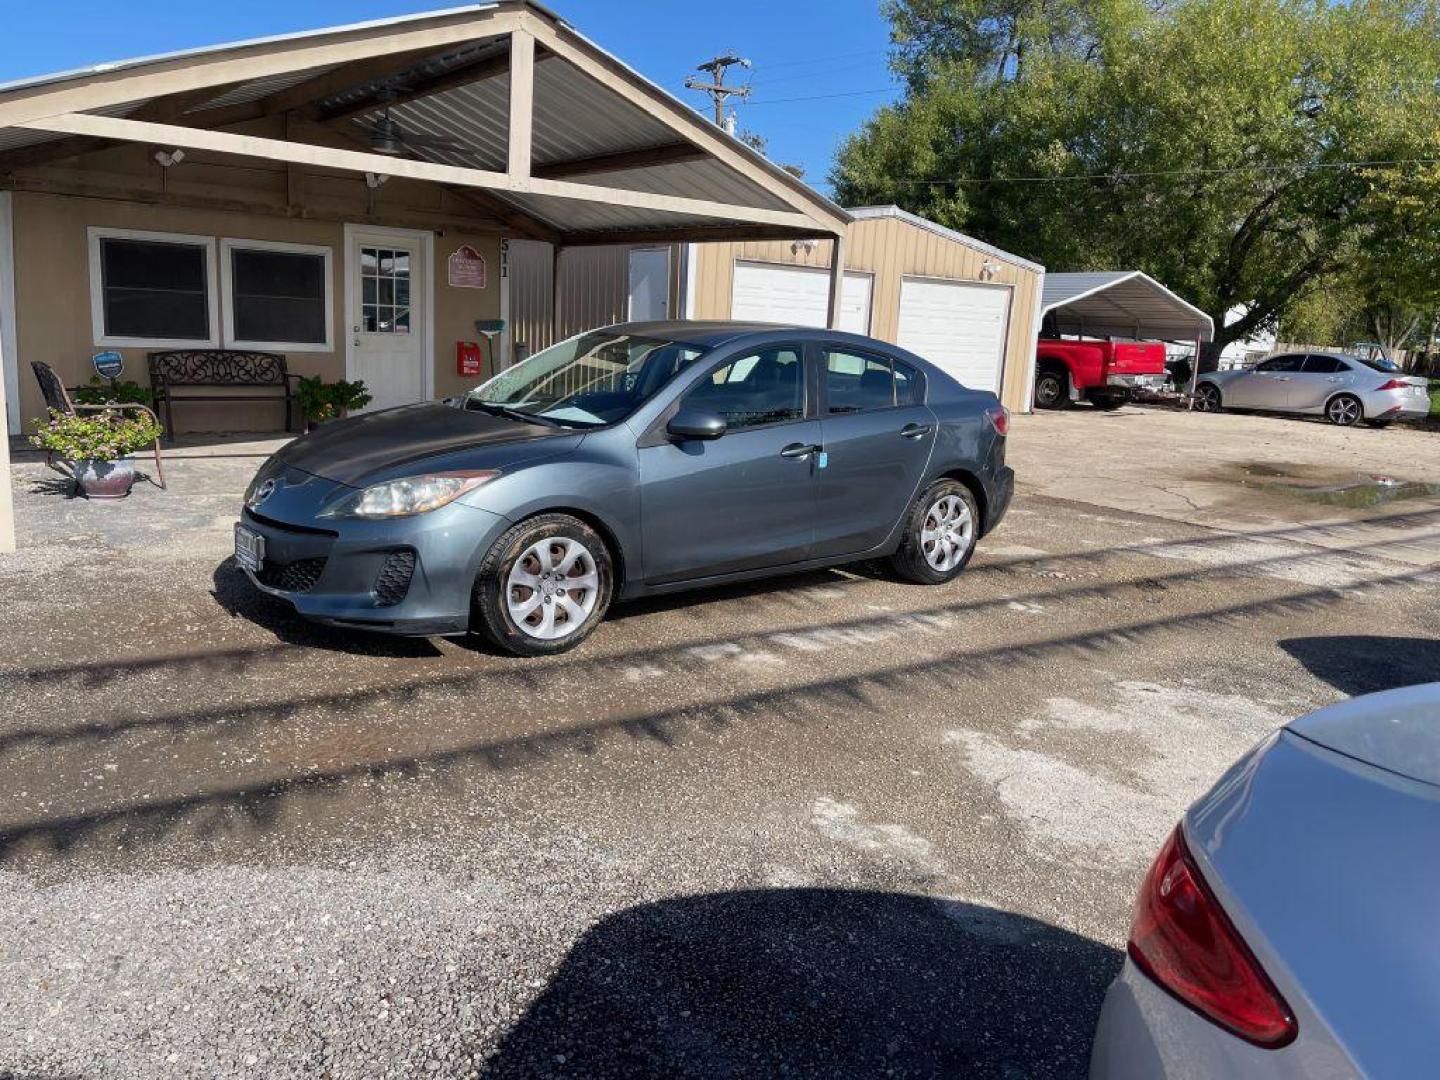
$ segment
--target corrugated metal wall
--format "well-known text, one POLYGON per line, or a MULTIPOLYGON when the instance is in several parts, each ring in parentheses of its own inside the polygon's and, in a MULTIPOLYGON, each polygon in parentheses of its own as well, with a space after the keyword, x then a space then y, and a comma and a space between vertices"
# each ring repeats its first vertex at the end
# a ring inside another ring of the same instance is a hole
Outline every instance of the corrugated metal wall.
MULTIPOLYGON (((859 219, 850 228, 846 268, 873 273, 871 335, 893 343, 898 335, 900 283, 904 275, 981 282, 982 268, 988 262, 999 268, 989 282, 1013 287, 1001 398, 1014 411, 1030 410, 1030 383, 1034 365, 1036 333, 1035 321, 1044 275, 893 217, 859 219)), ((737 259, 826 268, 830 267, 832 242, 759 241, 696 245, 695 319, 730 318, 734 266, 737 259)))
MULTIPOLYGON (((558 328, 552 314, 553 251, 548 243, 512 239, 509 250, 510 296, 509 320, 514 348, 523 347, 527 351, 511 355, 529 355, 581 331, 628 320, 629 306, 629 246, 572 247, 561 250, 558 328)), ((680 290, 683 250, 678 244, 670 249, 670 310, 675 312, 680 290)))

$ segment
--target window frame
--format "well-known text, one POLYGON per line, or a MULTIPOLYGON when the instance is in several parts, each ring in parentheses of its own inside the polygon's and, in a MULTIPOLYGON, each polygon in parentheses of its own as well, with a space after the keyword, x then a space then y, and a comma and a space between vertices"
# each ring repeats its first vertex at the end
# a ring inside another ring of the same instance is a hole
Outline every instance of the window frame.
POLYGON ((1302 353, 1284 353, 1265 358, 1252 369, 1257 374, 1268 374, 1276 372, 1295 374, 1301 372, 1306 354, 1302 353), (1289 368, 1272 367, 1268 369, 1262 365, 1275 363, 1279 361, 1294 361, 1296 366, 1289 368))
POLYGON ((862 416, 893 410, 911 408, 926 405, 928 385, 924 372, 914 364, 884 351, 872 348, 855 347, 843 342, 831 341, 820 341, 815 343, 815 363, 820 394, 819 415, 821 419, 836 419, 848 416, 862 416), (920 400, 903 403, 892 400, 892 404, 875 408, 843 412, 831 412, 828 380, 829 366, 829 355, 832 351, 870 361, 884 360, 891 372, 892 397, 897 396, 894 376, 896 364, 904 366, 918 382, 918 395, 920 400))
POLYGON ((719 370, 749 357, 769 351, 792 351, 798 356, 801 367, 802 406, 799 417, 734 428, 727 424, 726 437, 732 434, 764 430, 815 419, 816 391, 811 374, 813 367, 809 344, 802 340, 788 340, 742 347, 717 359, 679 393, 671 407, 665 410, 658 422, 662 430, 676 412, 687 407, 687 402, 719 370))
POLYGON ((282 351, 288 353, 334 353, 335 326, 334 251, 330 246, 226 237, 219 240, 220 254, 219 264, 223 335, 227 348, 260 351, 282 351), (298 255, 319 256, 323 258, 323 282, 325 314, 325 340, 321 342, 252 341, 238 338, 235 332, 233 252, 238 249, 244 251, 266 251, 298 255))
POLYGON ((87 230, 89 256, 90 293, 93 343, 97 346, 150 349, 219 348, 221 338, 221 323, 219 307, 216 242, 213 236, 91 226, 87 230), (102 241, 109 239, 175 244, 201 248, 205 251, 206 305, 209 335, 206 339, 156 338, 109 335, 106 331, 102 241))

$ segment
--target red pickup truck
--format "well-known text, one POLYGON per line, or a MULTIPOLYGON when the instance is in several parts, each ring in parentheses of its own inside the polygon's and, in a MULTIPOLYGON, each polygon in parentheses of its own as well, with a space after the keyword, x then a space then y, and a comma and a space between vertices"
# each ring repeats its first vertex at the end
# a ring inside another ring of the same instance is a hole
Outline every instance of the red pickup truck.
POLYGON ((1163 343, 1104 340, 1064 340, 1043 338, 1038 341, 1034 401, 1036 408, 1058 409, 1067 407, 1072 401, 1088 400, 1098 408, 1109 410, 1124 404, 1138 387, 1158 387, 1164 383, 1166 354, 1163 343))

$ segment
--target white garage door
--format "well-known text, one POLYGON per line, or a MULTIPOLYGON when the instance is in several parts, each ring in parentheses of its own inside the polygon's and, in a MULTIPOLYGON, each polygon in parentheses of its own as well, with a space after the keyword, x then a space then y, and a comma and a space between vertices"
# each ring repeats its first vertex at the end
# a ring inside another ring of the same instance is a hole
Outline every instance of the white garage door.
POLYGON ((902 278, 897 344, 935 364, 969 388, 999 392, 1005 352, 1011 294, 1010 288, 972 283, 902 278))
MULTIPOLYGON (((823 327, 828 323, 829 270, 758 263, 736 262, 732 292, 732 318, 823 327)), ((840 329, 859 334, 869 333, 872 277, 868 274, 847 272, 842 290, 840 329)))

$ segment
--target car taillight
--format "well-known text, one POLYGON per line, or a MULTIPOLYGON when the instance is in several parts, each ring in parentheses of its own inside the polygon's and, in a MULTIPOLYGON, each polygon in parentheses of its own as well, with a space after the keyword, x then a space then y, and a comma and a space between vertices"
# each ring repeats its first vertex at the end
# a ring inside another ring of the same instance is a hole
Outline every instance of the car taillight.
POLYGON ((1410 384, 1398 379, 1390 379, 1376 389, 1379 391, 1398 390, 1409 389, 1410 384))
POLYGON ((1283 1047, 1295 1039, 1298 1029, 1293 1013, 1223 911, 1186 848, 1181 826, 1176 827, 1149 871, 1137 899, 1128 952, 1132 960, 1161 987, 1206 1018, 1248 1042, 1268 1050, 1283 1047))
POLYGON ((986 417, 998 435, 1004 437, 1008 435, 1010 416, 1008 409, 1000 406, 986 410, 986 417))

